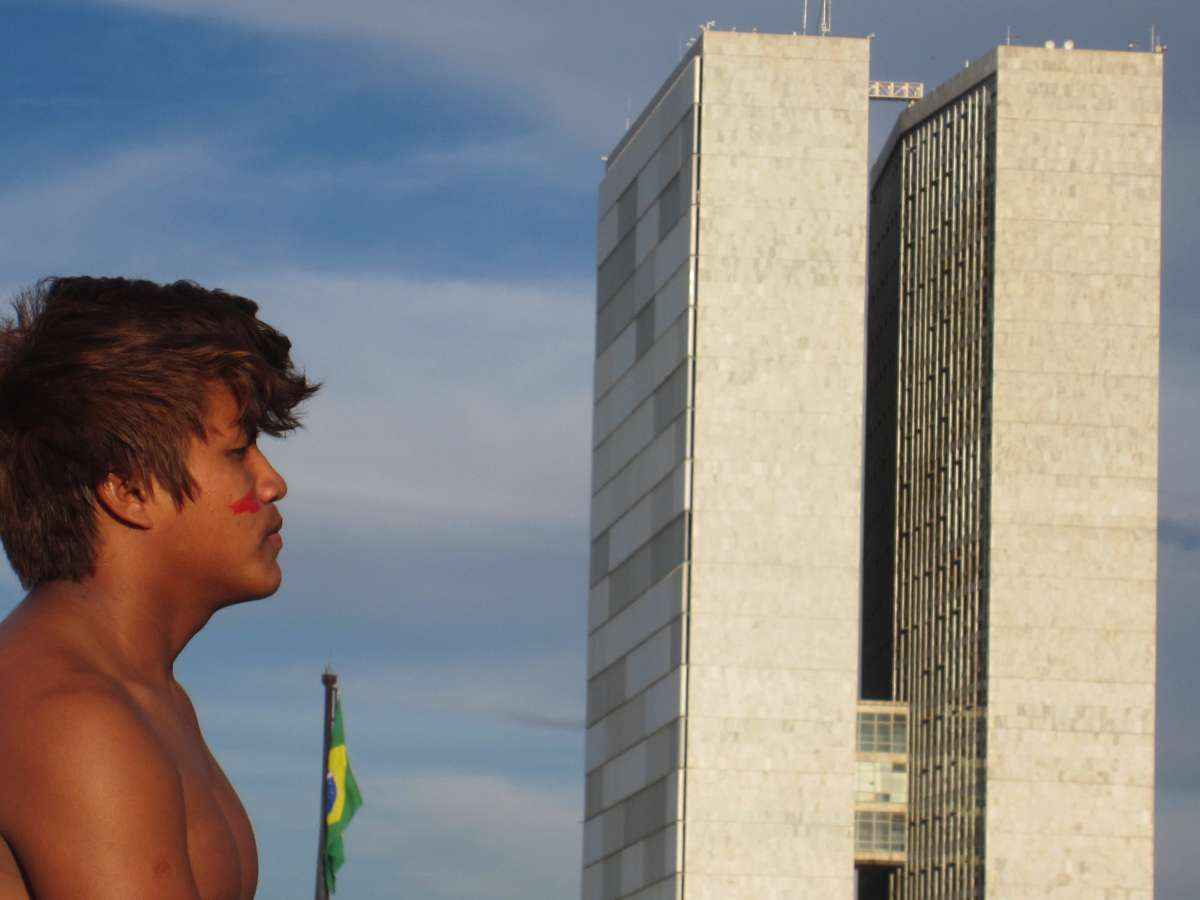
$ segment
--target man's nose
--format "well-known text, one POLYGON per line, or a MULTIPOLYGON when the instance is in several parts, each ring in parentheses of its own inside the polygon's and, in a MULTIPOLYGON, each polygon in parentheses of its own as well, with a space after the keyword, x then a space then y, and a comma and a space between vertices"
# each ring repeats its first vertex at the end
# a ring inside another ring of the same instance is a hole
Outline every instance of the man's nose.
POLYGON ((260 491, 266 502, 276 502, 284 498, 287 492, 287 483, 281 474, 274 468, 266 457, 260 453, 263 470, 259 475, 260 491))

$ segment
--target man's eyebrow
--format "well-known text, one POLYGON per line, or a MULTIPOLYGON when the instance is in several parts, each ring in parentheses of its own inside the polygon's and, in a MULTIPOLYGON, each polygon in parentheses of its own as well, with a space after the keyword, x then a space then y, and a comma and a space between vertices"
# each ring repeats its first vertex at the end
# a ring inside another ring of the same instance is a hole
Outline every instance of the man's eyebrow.
POLYGON ((227 446, 231 449, 239 449, 251 446, 257 441, 257 431, 248 433, 240 429, 237 429, 230 432, 227 441, 227 446))
POLYGON ((243 446, 247 447, 255 444, 259 435, 259 430, 256 428, 245 429, 239 427, 234 433, 237 440, 236 446, 242 447, 243 446))

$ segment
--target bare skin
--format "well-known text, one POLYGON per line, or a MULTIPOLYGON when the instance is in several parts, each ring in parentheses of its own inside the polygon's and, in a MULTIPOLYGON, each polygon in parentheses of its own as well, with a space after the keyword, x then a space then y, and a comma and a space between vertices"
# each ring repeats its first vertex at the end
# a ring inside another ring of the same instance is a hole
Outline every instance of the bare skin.
POLYGON ((224 606, 270 595, 279 588, 280 516, 273 505, 286 494, 286 483, 236 423, 237 407, 231 394, 221 386, 210 391, 206 441, 193 440, 187 465, 200 491, 180 510, 164 489, 147 490, 111 475, 99 488, 99 539, 95 574, 82 582, 53 581, 36 587, 0 625, 0 793, 0 900, 111 900, 135 898, 162 900, 248 900, 256 892, 258 868, 254 834, 242 804, 204 741, 192 703, 173 675, 173 663, 193 636, 224 606))

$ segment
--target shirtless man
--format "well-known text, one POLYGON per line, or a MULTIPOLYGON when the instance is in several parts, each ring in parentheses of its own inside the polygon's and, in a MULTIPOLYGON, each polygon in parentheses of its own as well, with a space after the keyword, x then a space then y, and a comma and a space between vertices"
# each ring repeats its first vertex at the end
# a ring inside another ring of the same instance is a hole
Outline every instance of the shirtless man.
POLYGON ((287 486, 255 443, 258 432, 281 436, 299 425, 293 410, 318 389, 291 365, 289 340, 257 319, 253 302, 183 282, 166 286, 115 279, 70 278, 47 281, 17 301, 17 319, 0 328, 0 539, 28 594, 0 628, 0 900, 248 900, 257 890, 257 856, 254 836, 244 808, 204 741, 191 703, 172 673, 176 657, 219 608, 273 594, 280 584, 281 517, 276 507, 287 486))

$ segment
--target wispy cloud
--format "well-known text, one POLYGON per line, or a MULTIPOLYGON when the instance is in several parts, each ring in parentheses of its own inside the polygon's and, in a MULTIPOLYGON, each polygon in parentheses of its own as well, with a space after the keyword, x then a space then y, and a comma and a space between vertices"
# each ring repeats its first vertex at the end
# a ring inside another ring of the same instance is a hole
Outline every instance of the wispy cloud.
MULTIPOLYGON (((580 724, 583 660, 559 651, 481 659, 473 655, 476 648, 463 646, 465 656, 455 659, 390 663, 366 660, 347 660, 343 673, 344 689, 355 704, 371 709, 388 708, 395 713, 442 712, 489 718, 523 727, 575 730, 580 724)), ((221 694, 216 683, 201 689, 213 721, 243 721, 253 710, 264 711, 263 699, 315 680, 311 665, 287 664, 278 666, 254 666, 238 670, 238 681, 245 687, 235 695, 221 694)), ((283 733, 300 731, 311 718, 311 710, 276 709, 267 711, 256 726, 283 733)))
POLYGON ((580 858, 582 801, 578 785, 549 786, 500 776, 429 772, 416 777, 371 778, 363 786, 376 801, 372 807, 363 807, 361 824, 353 834, 355 853, 365 860, 375 860, 392 867, 404 881, 423 887, 430 897, 527 900, 531 897, 567 897, 579 894, 578 867, 563 863, 580 858))
MULTIPOLYGON (((366 801, 348 837, 351 863, 344 871, 346 895, 367 898, 401 896, 480 900, 577 895, 582 809, 580 736, 559 733, 579 716, 580 659, 553 652, 520 658, 395 662, 348 660, 341 670, 351 759, 366 801)), ((252 664, 217 673, 207 669, 192 691, 210 742, 269 842, 263 847, 265 881, 262 895, 270 900, 294 896, 300 877, 271 865, 312 841, 313 773, 320 749, 318 668, 287 662, 277 666, 252 664)))
POLYGON ((580 521, 586 502, 587 436, 589 432, 591 315, 589 293, 581 284, 517 284, 486 281, 423 282, 401 278, 287 273, 240 277, 227 286, 261 300, 267 320, 278 322, 293 338, 296 355, 327 388, 312 402, 305 432, 271 451, 294 484, 292 508, 319 506, 327 516, 394 525, 443 523, 465 518, 474 521, 580 521))
MULTIPOLYGON (((460 216, 479 212, 468 203, 472 184, 490 184, 507 196, 535 190, 544 194, 567 189, 567 172, 538 150, 537 136, 494 137, 477 142, 410 147, 382 160, 261 161, 242 134, 235 143, 216 137, 200 143, 147 134, 141 142, 96 157, 84 156, 56 168, 31 173, 0 195, 0 218, 12 225, 0 250, 0 284, 10 291, 48 273, 131 274, 166 279, 184 276, 225 281, 234 273, 295 266, 298 259, 311 260, 307 250, 340 238, 325 222, 332 213, 352 226, 341 241, 362 238, 343 248, 340 257, 370 257, 374 269, 393 270, 400 254, 409 265, 421 265, 422 247, 441 255, 443 268, 450 263, 445 244, 453 235, 416 229, 418 220, 453 197, 460 216), (355 198, 366 198, 372 206, 352 216, 355 198), (398 218, 386 204, 414 204, 398 218)), ((493 306, 531 285, 500 285, 494 295, 493 306)), ((264 126, 263 141, 272 138, 264 126)))
POLYGON ((401 197, 416 194, 427 196, 461 188, 484 177, 502 179, 509 190, 522 190, 534 183, 540 189, 580 190, 578 162, 542 130, 497 137, 475 135, 472 140, 445 144, 434 148, 422 147, 370 161, 353 160, 285 165, 267 176, 276 189, 285 191, 344 190, 363 184, 401 197))
MULTIPOLYGON (((101 3, 224 22, 261 30, 354 40, 370 53, 396 48, 423 57, 431 69, 441 68, 446 79, 487 85, 526 99, 536 115, 549 116, 563 134, 604 153, 614 143, 627 112, 639 110, 682 52, 684 43, 706 19, 716 18, 721 26, 787 32, 801 28, 799 7, 770 0, 721 1, 701 9, 681 0, 648 4, 619 0, 606 4, 552 3, 547 0, 413 0, 399 5, 389 0, 346 0, 336 6, 316 0, 95 0, 101 3)), ((1142 9, 1130 0, 1119 0, 1103 21, 1081 20, 1071 3, 1050 10, 1040 0, 1010 0, 1004 7, 987 10, 965 7, 948 14, 944 4, 920 3, 900 15, 885 5, 873 3, 838 9, 835 24, 839 34, 881 33, 877 56, 890 78, 900 65, 905 77, 939 82, 952 75, 963 57, 982 54, 1004 38, 1006 24, 1034 27, 1026 39, 1031 42, 1069 30, 1085 46, 1123 47, 1128 39, 1141 38, 1142 9), (931 48, 928 58, 913 47, 931 48), (1136 33, 1123 25, 1136 20, 1136 33)))
MULTIPOLYGON (((269 257, 252 270, 236 253, 237 234, 225 235, 219 223, 178 222, 178 209, 216 184, 229 191, 238 180, 238 159, 216 145, 166 144, 136 147, 0 195, 0 217, 15 225, 0 255, 0 283, 12 290, 42 274, 84 271, 170 278, 186 274, 260 299, 265 316, 293 336, 297 357, 328 386, 313 404, 307 433, 277 451, 298 484, 293 506, 314 504, 338 516, 403 524, 471 518, 478 520, 579 520, 585 504, 591 331, 590 285, 580 280, 426 279, 397 273, 351 274, 273 268, 269 257)), ((453 148, 417 161, 417 169, 461 171, 489 165, 487 147, 453 148)), ((373 170, 338 174, 344 184, 361 176, 364 186, 381 173, 373 170)), ((512 144, 506 152, 532 166, 530 148, 512 144)))
MULTIPOLYGON (((628 57, 616 74, 609 55, 600 52, 600 36, 613 28, 607 8, 518 2, 514 0, 462 0, 450 4, 419 0, 398 5, 388 0, 351 0, 336 7, 316 0, 259 0, 249 4, 234 0, 116 0, 106 4, 223 21, 257 29, 350 39, 365 45, 364 52, 385 45, 421 55, 432 69, 442 66, 446 78, 516 93, 532 104, 532 117, 550 114, 566 132, 598 147, 607 144, 620 119, 624 103, 621 90, 612 91, 613 78, 625 81, 632 71, 658 72, 662 62, 628 57)), ((642 17, 659 18, 660 14, 645 10, 642 17)), ((684 22, 697 17, 685 14, 684 22)))
POLYGON ((30 181, 0 195, 0 219, 9 225, 0 255, 0 279, 12 286, 33 275, 62 274, 63 262, 100 264, 103 259, 108 265, 136 271, 150 265, 155 253, 149 245, 160 246, 171 238, 169 198, 211 179, 219 166, 210 147, 199 143, 160 142, 139 146, 98 159, 87 159, 64 171, 30 181), (120 236, 111 242, 102 238, 120 236))

